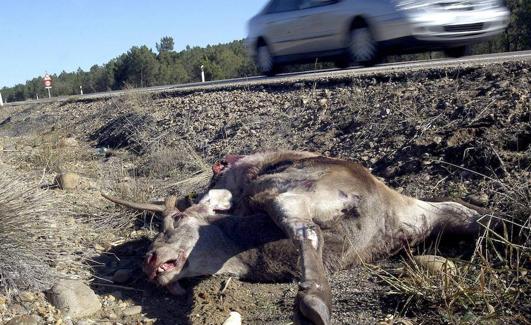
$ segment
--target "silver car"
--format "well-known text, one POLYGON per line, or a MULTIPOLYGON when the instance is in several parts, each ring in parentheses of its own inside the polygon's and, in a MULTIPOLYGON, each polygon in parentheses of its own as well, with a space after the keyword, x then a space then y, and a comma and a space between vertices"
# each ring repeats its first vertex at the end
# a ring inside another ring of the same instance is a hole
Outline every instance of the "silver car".
POLYGON ((311 62, 317 59, 325 61, 333 60, 338 66, 343 67, 353 64, 369 66, 374 64, 386 54, 395 53, 417 52, 425 50, 443 50, 450 56, 463 56, 467 46, 473 43, 488 39, 504 31, 509 21, 509 12, 500 0, 373 0, 369 1, 355 0, 271 0, 264 9, 250 20, 248 30, 247 46, 261 72, 268 75, 274 74, 279 65, 297 62, 311 62))

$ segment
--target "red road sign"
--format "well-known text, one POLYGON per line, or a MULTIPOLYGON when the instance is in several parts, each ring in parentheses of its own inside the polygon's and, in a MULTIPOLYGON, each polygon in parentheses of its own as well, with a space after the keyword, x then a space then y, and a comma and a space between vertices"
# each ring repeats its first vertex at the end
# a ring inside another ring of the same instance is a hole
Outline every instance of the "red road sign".
POLYGON ((52 86, 52 78, 47 74, 45 74, 44 78, 43 76, 43 81, 45 88, 51 88, 52 86))

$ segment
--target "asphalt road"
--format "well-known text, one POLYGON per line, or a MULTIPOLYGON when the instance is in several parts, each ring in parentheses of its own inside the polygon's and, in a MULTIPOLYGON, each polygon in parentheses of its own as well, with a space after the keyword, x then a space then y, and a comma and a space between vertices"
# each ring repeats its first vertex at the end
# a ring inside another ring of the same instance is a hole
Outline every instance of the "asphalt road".
POLYGON ((211 81, 203 83, 194 83, 174 85, 158 86, 153 87, 124 90, 69 96, 55 97, 36 100, 29 100, 22 102, 7 103, 4 105, 14 105, 83 99, 92 99, 119 96, 127 94, 142 92, 157 92, 179 91, 208 90, 239 87, 292 83, 315 80, 367 75, 390 72, 411 71, 433 68, 479 65, 512 61, 526 61, 531 60, 531 51, 521 51, 519 52, 510 52, 471 56, 456 59, 452 58, 392 63, 383 64, 373 67, 368 68, 358 67, 353 67, 346 69, 334 69, 310 71, 282 74, 272 77, 259 76, 244 78, 211 81))

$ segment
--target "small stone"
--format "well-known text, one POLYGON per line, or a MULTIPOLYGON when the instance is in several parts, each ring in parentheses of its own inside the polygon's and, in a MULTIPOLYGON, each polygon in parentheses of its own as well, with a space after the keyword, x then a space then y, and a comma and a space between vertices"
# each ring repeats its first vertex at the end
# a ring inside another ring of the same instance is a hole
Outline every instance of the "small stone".
POLYGON ((13 318, 4 325, 38 325, 41 319, 36 316, 32 315, 22 315, 24 316, 20 316, 13 318))
POLYGON ((116 283, 125 283, 130 280, 132 274, 132 270, 130 269, 119 269, 113 274, 112 281, 116 283))
POLYGON ((26 291, 22 292, 18 296, 20 300, 24 302, 31 302, 35 300, 35 295, 33 293, 26 291))
POLYGON ((153 324, 158 320, 155 318, 144 318, 143 317, 142 322, 147 325, 153 324))
POLYGON ((242 319, 241 315, 237 312, 232 311, 231 313, 230 311, 229 317, 224 321, 223 325, 241 325, 242 321, 242 319))
POLYGON ((142 312, 142 307, 140 306, 132 306, 127 308, 123 311, 123 315, 126 316, 131 316, 139 314, 142 312))
POLYGON ((101 304, 98 297, 91 288, 82 282, 77 280, 62 280, 55 284, 48 293, 48 297, 50 301, 55 307, 59 309, 67 316, 74 318, 78 318, 92 315, 101 309, 101 304))
POLYGON ((27 308, 26 308, 20 304, 16 303, 11 305, 10 304, 10 309, 13 314, 18 315, 27 315, 28 313, 27 308))
POLYGON ((319 100, 319 106, 322 108, 327 108, 328 106, 328 99, 324 98, 323 98, 319 100))
POLYGON ((76 147, 78 146, 78 142, 75 138, 71 137, 67 137, 69 138, 63 138, 58 142, 59 147, 76 147))
POLYGON ((76 323, 76 325, 91 325, 96 324, 96 322, 92 320, 88 319, 86 320, 81 320, 76 323))
POLYGON ((468 196, 467 197, 468 201, 473 204, 481 207, 485 207, 487 206, 489 201, 489 197, 487 194, 483 193, 479 194, 472 194, 468 196))
POLYGON ((443 257, 434 255, 421 255, 419 256, 414 256, 413 259, 417 265, 423 268, 429 272, 433 274, 446 274, 457 275, 457 268, 453 262, 443 257))
POLYGON ((48 314, 48 310, 43 306, 38 306, 36 309, 36 310, 39 315, 44 317, 45 316, 48 314))
POLYGON ((118 316, 113 312, 111 312, 107 317, 112 320, 114 320, 118 318, 118 316))
POLYGON ((7 304, 7 298, 5 296, 1 295, 0 296, 0 306, 3 305, 7 304))
POLYGON ((100 252, 101 252, 105 251, 105 247, 104 247, 101 245, 97 243, 93 245, 94 249, 95 249, 100 252))
POLYGON ((77 188, 80 182, 80 177, 79 175, 75 173, 67 172, 68 173, 63 173, 56 176, 55 180, 55 184, 64 190, 73 190, 77 188))

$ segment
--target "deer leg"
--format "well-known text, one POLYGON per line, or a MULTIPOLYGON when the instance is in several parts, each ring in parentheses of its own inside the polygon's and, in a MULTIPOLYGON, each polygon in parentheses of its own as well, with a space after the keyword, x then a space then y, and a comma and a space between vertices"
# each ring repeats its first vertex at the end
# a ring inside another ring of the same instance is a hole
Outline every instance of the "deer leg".
POLYGON ((466 205, 460 203, 447 201, 449 202, 438 202, 430 203, 432 212, 435 217, 433 232, 434 234, 441 233, 453 235, 476 235, 481 231, 481 226, 479 220, 483 215, 488 214, 482 209, 468 204, 466 205))
POLYGON ((304 196, 290 193, 284 193, 277 195, 272 195, 266 200, 262 197, 262 206, 274 221, 294 242, 300 252, 301 270, 302 279, 299 286, 299 290, 295 304, 295 321, 300 324, 330 324, 331 294, 322 259, 323 240, 320 228, 312 220, 312 215, 304 196))

